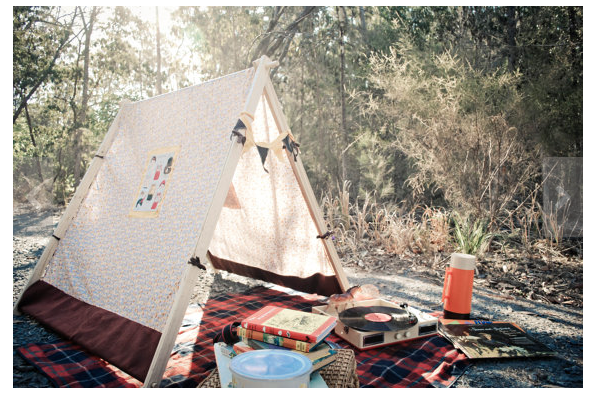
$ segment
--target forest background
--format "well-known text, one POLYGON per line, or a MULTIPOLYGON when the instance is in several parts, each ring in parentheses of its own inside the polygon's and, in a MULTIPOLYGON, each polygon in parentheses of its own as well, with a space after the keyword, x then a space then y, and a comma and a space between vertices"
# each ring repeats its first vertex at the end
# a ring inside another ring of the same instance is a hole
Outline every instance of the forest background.
POLYGON ((343 255, 361 253, 362 243, 394 255, 432 255, 457 250, 477 254, 511 250, 577 256, 582 266, 583 53, 583 7, 372 7, 352 6, 286 7, 17 7, 13 7, 13 201, 37 207, 67 204, 124 99, 142 100, 250 67, 252 61, 265 54, 281 64, 272 71, 273 82, 300 147, 304 165, 343 255))

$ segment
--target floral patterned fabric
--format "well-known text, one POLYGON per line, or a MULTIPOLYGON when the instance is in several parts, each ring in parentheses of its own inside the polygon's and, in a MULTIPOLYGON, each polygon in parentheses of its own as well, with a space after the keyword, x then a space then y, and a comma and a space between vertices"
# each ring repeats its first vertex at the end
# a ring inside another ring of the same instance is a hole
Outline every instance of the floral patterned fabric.
POLYGON ((230 135, 244 106, 253 79, 254 69, 249 69, 172 93, 123 106, 117 125, 117 134, 91 187, 78 212, 58 246, 42 279, 71 296, 162 332, 187 263, 193 253, 232 143, 230 135), (135 203, 146 172, 149 153, 164 148, 179 148, 173 170, 169 173, 167 192, 156 216, 148 218, 132 217, 130 212, 135 203))
MULTIPOLYGON (((214 255, 220 258, 255 267, 281 275, 305 278, 318 273, 332 277, 334 273, 317 230, 286 153, 281 149, 280 156, 269 150, 264 166, 256 147, 244 152, 236 169, 232 183, 233 196, 228 196, 229 200, 237 199, 237 204, 226 204, 222 210, 209 250, 214 255)), ((264 94, 255 112, 252 127, 255 142, 269 143, 276 139, 280 134, 264 94)))
MULTIPOLYGON (((116 124, 116 136, 88 193, 50 262, 42 279, 76 299, 109 311, 158 331, 163 331, 187 263, 193 254, 232 144, 231 133, 243 111, 255 71, 249 69, 172 93, 124 106, 116 124)), ((333 278, 334 272, 295 176, 285 150, 270 151, 263 166, 257 147, 243 152, 208 250, 214 256, 286 277, 307 278, 316 274, 333 278)), ((286 130, 279 130, 263 93, 256 110, 251 127, 255 142, 270 143, 286 130)))

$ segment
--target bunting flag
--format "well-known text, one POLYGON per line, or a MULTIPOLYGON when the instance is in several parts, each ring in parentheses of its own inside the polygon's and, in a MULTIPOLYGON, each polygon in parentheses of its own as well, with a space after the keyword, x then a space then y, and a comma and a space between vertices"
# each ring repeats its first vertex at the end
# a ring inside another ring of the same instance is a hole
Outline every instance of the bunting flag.
POLYGON ((254 118, 252 115, 246 112, 242 112, 239 117, 245 127, 245 137, 244 146, 242 154, 254 146, 255 146, 252 130, 252 122, 254 118))
POLYGON ((238 120, 233 130, 233 131, 237 131, 241 129, 245 129, 247 128, 243 121, 240 119, 238 119, 238 120))
POLYGON ((224 203, 224 207, 231 209, 241 209, 241 206, 234 187, 233 182, 230 186, 229 190, 224 203))
POLYGON ((284 146, 293 156, 294 157, 294 161, 297 161, 297 156, 299 152, 299 144, 297 144, 293 138, 293 137, 289 131, 283 140, 284 146))
POLYGON ((246 136, 239 132, 239 130, 246 130, 247 128, 245 124, 243 123, 241 119, 238 119, 238 120, 235 126, 232 131, 232 133, 230 137, 230 141, 234 135, 237 136, 240 143, 245 144, 246 140, 246 136))
POLYGON ((263 166, 263 168, 268 174, 268 170, 265 168, 264 164, 266 160, 268 153, 269 149, 268 148, 257 145, 256 145, 259 155, 260 155, 263 166))
POLYGON ((290 138, 288 134, 283 140, 284 145, 287 150, 291 153, 293 154, 293 147, 291 143, 290 142, 290 138))
POLYGON ((256 146, 262 162, 264 171, 268 172, 264 165, 269 152, 272 150, 279 160, 284 160, 283 149, 287 149, 294 157, 294 160, 297 160, 298 148, 299 144, 296 143, 290 131, 284 132, 282 133, 274 140, 270 142, 255 142, 252 130, 252 124, 253 116, 246 112, 242 112, 235 127, 234 126, 233 134, 238 134, 238 130, 245 129, 245 136, 243 136, 242 142, 244 146, 242 153, 244 153, 253 147, 256 146))

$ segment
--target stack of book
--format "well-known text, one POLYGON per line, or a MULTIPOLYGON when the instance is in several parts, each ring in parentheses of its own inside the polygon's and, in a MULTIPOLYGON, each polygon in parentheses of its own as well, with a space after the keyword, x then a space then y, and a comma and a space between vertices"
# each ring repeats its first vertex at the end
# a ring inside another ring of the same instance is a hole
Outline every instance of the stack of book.
POLYGON ((274 306, 266 306, 241 322, 241 326, 237 330, 237 334, 243 340, 234 346, 234 352, 239 353, 252 350, 265 349, 285 349, 303 354, 313 362, 313 372, 336 360, 337 355, 337 345, 325 339, 336 325, 337 321, 335 317, 321 315, 274 306))

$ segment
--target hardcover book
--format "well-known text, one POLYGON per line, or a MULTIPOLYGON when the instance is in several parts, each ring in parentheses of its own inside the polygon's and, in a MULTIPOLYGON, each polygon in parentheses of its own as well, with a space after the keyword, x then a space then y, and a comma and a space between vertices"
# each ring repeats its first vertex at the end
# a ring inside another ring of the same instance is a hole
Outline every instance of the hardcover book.
POLYGON ((319 343, 311 343, 274 335, 252 330, 248 330, 242 327, 237 327, 237 335, 243 339, 252 339, 278 346, 307 353, 316 347, 319 343))
POLYGON ((270 305, 263 308, 241 322, 241 327, 246 329, 296 340, 311 343, 317 343, 327 336, 337 323, 336 317, 316 314, 308 312, 300 311, 270 305))
POLYGON ((510 358, 551 356, 556 354, 544 345, 529 335, 514 323, 503 322, 442 320, 439 329, 439 333, 451 342, 471 359, 492 358, 510 358))
POLYGON ((330 342, 323 341, 308 353, 275 345, 252 339, 248 339, 246 343, 250 348, 255 349, 282 349, 290 351, 293 351, 306 356, 314 363, 316 361, 337 353, 338 345, 330 342))
POLYGON ((321 342, 313 351, 306 353, 255 340, 251 339, 246 340, 243 340, 233 345, 234 351, 238 354, 248 351, 268 349, 275 349, 295 352, 303 355, 307 357, 311 360, 313 367, 313 372, 335 361, 337 357, 337 351, 338 345, 331 343, 321 342))

